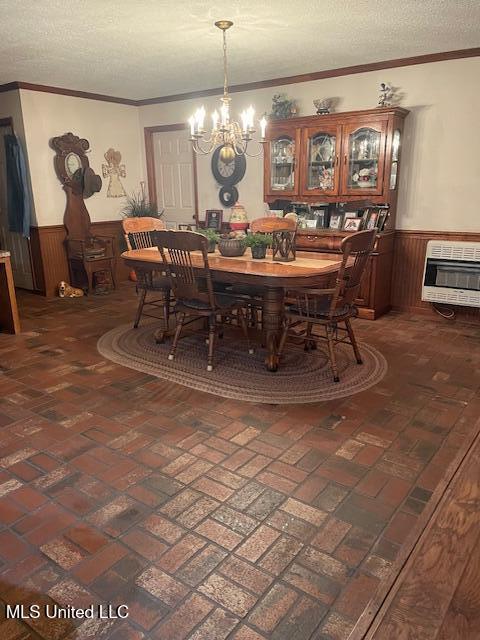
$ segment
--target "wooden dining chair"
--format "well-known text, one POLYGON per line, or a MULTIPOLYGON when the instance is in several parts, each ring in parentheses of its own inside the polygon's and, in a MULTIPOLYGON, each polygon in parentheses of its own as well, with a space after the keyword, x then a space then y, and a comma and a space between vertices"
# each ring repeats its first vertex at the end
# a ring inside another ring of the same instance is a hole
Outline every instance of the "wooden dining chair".
POLYGON ((236 311, 236 316, 242 328, 250 353, 254 353, 249 346, 247 325, 243 307, 244 302, 229 295, 215 292, 208 259, 208 240, 203 234, 189 231, 165 231, 154 234, 160 252, 165 270, 169 277, 171 286, 176 300, 174 308, 177 320, 174 338, 168 358, 174 360, 178 342, 183 328, 201 317, 208 320, 208 350, 207 371, 212 371, 215 341, 218 325, 217 317, 231 319, 236 311))
POLYGON ((283 350, 288 335, 304 337, 304 344, 307 351, 321 339, 326 339, 328 346, 328 352, 334 380, 339 382, 339 376, 335 352, 335 342, 351 343, 357 363, 362 365, 362 360, 350 320, 358 314, 354 303, 358 296, 362 279, 367 265, 368 259, 375 245, 376 229, 355 233, 344 238, 341 245, 342 261, 334 287, 327 289, 304 288, 287 292, 287 298, 290 302, 285 308, 285 324, 279 346, 279 358, 283 350), (318 325, 325 330, 325 335, 317 335, 314 330, 318 325), (298 326, 303 326, 302 332, 293 332, 298 326), (340 323, 344 324, 345 328, 339 327, 340 323), (339 338, 339 330, 343 336, 339 338), (349 264, 353 257, 353 264, 349 264))
MULTIPOLYGON (((262 324, 262 306, 263 289, 259 287, 243 285, 234 285, 230 288, 235 295, 242 296, 246 299, 250 326, 257 328, 261 328, 262 324)), ((263 217, 263 218, 254 219, 250 224, 250 232, 257 233, 271 234, 275 231, 281 232, 286 231, 295 231, 297 224, 294 218, 263 217)))
MULTIPOLYGON (((138 305, 134 321, 134 328, 138 327, 142 315, 158 319, 160 317, 154 313, 148 313, 144 311, 145 306, 152 309, 161 310, 161 318, 167 331, 170 317, 171 293, 169 279, 163 271, 153 271, 148 269, 142 270, 139 266, 135 271, 137 282, 137 291, 139 295, 138 305), (146 299, 149 293, 154 294, 154 298, 146 299)), ((163 221, 157 218, 147 217, 133 217, 123 219, 122 225, 128 250, 156 247, 153 237, 153 232, 164 230, 165 226, 163 221)))
POLYGON ((250 224, 250 229, 252 233, 272 233, 275 231, 295 231, 297 224, 294 218, 285 217, 281 218, 275 217, 264 217, 253 220, 250 224))

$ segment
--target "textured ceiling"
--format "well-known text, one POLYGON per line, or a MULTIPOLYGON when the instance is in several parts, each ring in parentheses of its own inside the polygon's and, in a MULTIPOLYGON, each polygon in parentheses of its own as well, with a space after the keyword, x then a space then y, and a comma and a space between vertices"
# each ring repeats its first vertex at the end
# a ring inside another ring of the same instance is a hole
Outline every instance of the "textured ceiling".
POLYGON ((389 59, 480 46, 480 0, 228 0, 63 0, 0 0, 0 84, 15 81, 31 82, 128 98, 141 99, 222 86, 221 35, 212 22, 221 18, 230 18, 236 23, 228 33, 230 85, 389 59))

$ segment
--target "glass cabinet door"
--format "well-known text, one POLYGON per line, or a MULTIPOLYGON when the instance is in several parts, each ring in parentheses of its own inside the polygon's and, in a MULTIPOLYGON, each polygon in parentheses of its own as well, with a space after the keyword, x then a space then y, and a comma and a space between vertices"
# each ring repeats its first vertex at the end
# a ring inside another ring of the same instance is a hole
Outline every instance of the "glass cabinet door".
POLYGON ((337 173, 338 159, 337 144, 339 143, 340 137, 335 126, 331 126, 324 129, 308 129, 305 131, 306 141, 304 137, 304 152, 306 155, 306 159, 302 173, 304 176, 303 180, 304 188, 302 191, 305 195, 324 194, 334 194, 338 192, 337 183, 337 173))
POLYGON ((385 123, 381 122, 374 126, 352 127, 346 127, 346 131, 344 155, 344 162, 345 168, 343 181, 345 193, 352 194, 378 194, 382 193, 383 180, 385 140, 385 123))
POLYGON ((295 154, 296 152, 295 135, 287 134, 280 134, 270 142, 270 178, 269 191, 274 192, 295 193, 297 184, 295 154))

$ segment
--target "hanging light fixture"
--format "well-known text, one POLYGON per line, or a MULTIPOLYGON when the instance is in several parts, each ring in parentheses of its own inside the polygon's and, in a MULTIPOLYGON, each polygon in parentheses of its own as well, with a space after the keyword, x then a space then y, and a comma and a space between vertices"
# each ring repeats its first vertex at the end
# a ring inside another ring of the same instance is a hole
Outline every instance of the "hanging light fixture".
MULTIPOLYGON (((216 109, 212 115, 212 132, 207 136, 204 127, 206 113, 204 107, 199 108, 189 119, 192 146, 196 153, 207 155, 213 151, 217 146, 222 145, 220 156, 223 161, 227 163, 232 161, 236 155, 246 155, 251 157, 260 155, 263 150, 263 146, 258 153, 251 153, 247 151, 249 143, 254 139, 253 135, 256 131, 254 124, 254 110, 252 106, 242 112, 241 117, 242 124, 230 119, 230 105, 231 99, 228 92, 226 32, 233 24, 231 20, 221 20, 214 23, 223 32, 223 52, 224 78, 223 95, 221 101, 220 114, 216 109)), ((257 142, 264 144, 267 121, 264 115, 259 122, 260 128, 260 138, 257 142)))

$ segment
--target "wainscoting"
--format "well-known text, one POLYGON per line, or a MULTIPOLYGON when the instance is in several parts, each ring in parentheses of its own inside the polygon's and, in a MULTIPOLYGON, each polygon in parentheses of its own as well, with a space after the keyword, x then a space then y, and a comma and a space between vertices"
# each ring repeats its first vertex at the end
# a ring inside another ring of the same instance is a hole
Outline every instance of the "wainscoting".
MULTIPOLYGON (((64 225, 51 225, 53 226, 31 227, 31 250, 35 287, 38 292, 49 297, 57 295, 58 283, 63 280, 69 281, 69 273, 65 247, 66 232, 64 225)), ((122 228, 120 219, 113 221, 101 221, 92 223, 94 234, 111 236, 115 237, 115 252, 117 256, 116 269, 116 281, 127 280, 129 271, 124 265, 119 255, 125 249, 122 228)))
MULTIPOLYGON (((427 242, 432 239, 458 241, 480 242, 480 233, 473 233, 397 230, 395 235, 394 258, 392 275, 391 304, 393 309, 424 313, 434 313, 431 303, 421 301, 421 293, 424 264, 427 242)), ((480 318, 480 309, 473 308, 455 307, 458 316, 471 320, 480 318)))

